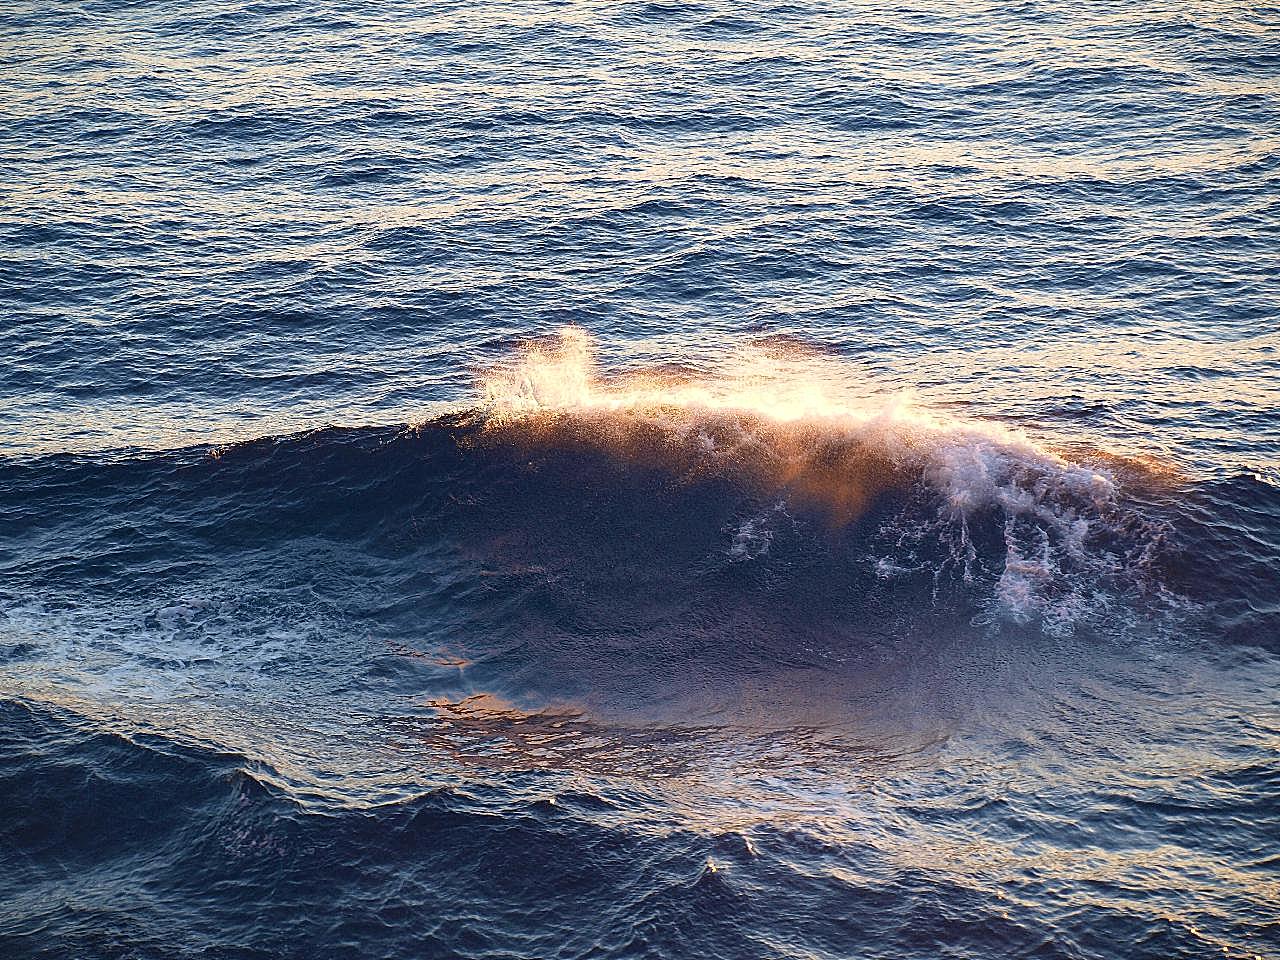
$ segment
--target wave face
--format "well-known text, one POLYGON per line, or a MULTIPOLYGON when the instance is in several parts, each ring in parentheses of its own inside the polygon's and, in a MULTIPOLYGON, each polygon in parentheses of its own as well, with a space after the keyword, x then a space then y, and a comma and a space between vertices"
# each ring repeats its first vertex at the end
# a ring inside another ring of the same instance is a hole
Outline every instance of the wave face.
POLYGON ((922 957, 942 942, 976 956, 994 948, 1077 956, 1103 935, 1174 953, 1208 941, 1221 951, 1266 941, 1276 772, 1258 753, 1278 729, 1264 707, 1280 679, 1272 649, 1277 572, 1264 562, 1263 517, 1280 515, 1280 494, 1255 478, 1210 483, 1148 458, 1035 442, 1022 432, 933 410, 795 344, 763 343, 701 369, 599 370, 587 335, 567 329, 483 373, 477 406, 411 426, 334 428, 159 454, 17 458, 0 465, 5 550, 1 657, 7 844, 25 853, 9 876, 1 937, 15 955, 45 955, 45 929, 75 955, 170 955, 173 947, 216 955, 578 953, 754 955, 783 935, 813 943, 879 942, 922 957), (1161 892, 1198 875, 1198 904, 1173 925, 1161 892), (1222 737, 1226 753, 1186 743, 1188 725, 1222 737), (1101 899, 1089 892, 1100 882, 1129 893, 1101 899), (280 920, 262 927, 262 891, 280 920))
POLYGON ((318 958, 1082 960, 1277 957, 1280 848, 1280 293, 1274 261, 1280 225, 1280 26, 1273 9, 1233 3, 631 2, 44 2, 9 0, 0 19, 0 960, 310 960, 318 958))
POLYGON ((742 351, 700 376, 637 371, 620 382, 602 381, 595 368, 593 344, 583 331, 566 330, 553 343, 530 346, 519 361, 483 377, 487 430, 504 439, 558 449, 598 450, 631 463, 663 468, 679 482, 729 481, 752 494, 740 514, 725 521, 732 535, 726 554, 735 561, 767 561, 776 533, 805 514, 824 513, 833 528, 852 528, 831 564, 856 567, 863 579, 883 578, 900 590, 906 580, 930 580, 935 595, 947 585, 989 590, 992 610, 1018 620, 1037 618, 1049 629, 1067 629, 1122 594, 1169 597, 1155 569, 1163 555, 1164 524, 1139 510, 1119 492, 1122 484, 1157 496, 1180 485, 1174 470, 1085 450, 1071 460, 997 424, 949 417, 913 404, 909 394, 888 394, 833 360, 776 344, 742 351))

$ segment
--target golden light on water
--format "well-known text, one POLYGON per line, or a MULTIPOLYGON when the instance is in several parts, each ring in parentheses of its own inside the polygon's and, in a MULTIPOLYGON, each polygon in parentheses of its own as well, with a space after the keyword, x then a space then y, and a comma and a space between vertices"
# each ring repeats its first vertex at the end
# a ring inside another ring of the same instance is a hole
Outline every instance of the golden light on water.
MULTIPOLYGON (((839 520, 854 520, 876 495, 923 472, 956 511, 964 511, 983 502, 1022 496, 1008 487, 1012 473, 1067 490, 1099 505, 1115 495, 1111 470, 1078 464, 1014 431, 993 423, 957 418, 918 404, 908 392, 894 391, 838 361, 789 344, 745 347, 730 354, 705 375, 640 371, 609 379, 597 370, 594 343, 585 332, 570 327, 549 340, 530 343, 514 362, 486 373, 480 384, 490 434, 543 444, 569 441, 594 445, 619 455, 666 464, 676 472, 693 475, 708 469, 726 469, 828 506, 839 520)), ((1136 464, 1125 464, 1134 473, 1143 473, 1136 464)))

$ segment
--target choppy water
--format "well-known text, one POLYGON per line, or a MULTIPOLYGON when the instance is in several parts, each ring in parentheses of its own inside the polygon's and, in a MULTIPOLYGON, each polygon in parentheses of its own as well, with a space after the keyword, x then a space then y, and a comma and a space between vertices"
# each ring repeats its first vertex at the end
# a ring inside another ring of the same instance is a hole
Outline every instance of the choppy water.
POLYGON ((1236 3, 558 3, 300 6, 289 3, 18 3, 0 10, 0 955, 17 958, 606 957, 1264 957, 1280 952, 1280 8, 1236 3))

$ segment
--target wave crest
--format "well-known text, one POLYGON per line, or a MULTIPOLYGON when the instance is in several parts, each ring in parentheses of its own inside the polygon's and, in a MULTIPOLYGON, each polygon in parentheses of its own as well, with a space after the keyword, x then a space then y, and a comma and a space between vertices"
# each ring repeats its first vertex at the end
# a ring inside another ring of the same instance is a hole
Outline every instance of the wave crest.
POLYGON ((625 458, 660 464, 681 475, 733 474, 789 501, 821 508, 837 524, 857 522, 888 495, 906 499, 908 506, 881 520, 867 542, 886 550, 872 561, 882 579, 927 571, 936 579, 954 574, 967 583, 990 577, 993 606, 1014 619, 1042 618, 1047 625, 1065 628, 1109 603, 1118 589, 1152 593, 1151 563, 1163 529, 1126 504, 1121 486, 1154 475, 1118 458, 1073 459, 1000 424, 952 416, 919 404, 909 392, 891 391, 843 363, 792 344, 749 345, 700 372, 648 369, 612 377, 601 373, 594 341, 582 330, 571 328, 525 347, 510 363, 486 373, 481 380, 486 434, 512 442, 595 446, 625 458))

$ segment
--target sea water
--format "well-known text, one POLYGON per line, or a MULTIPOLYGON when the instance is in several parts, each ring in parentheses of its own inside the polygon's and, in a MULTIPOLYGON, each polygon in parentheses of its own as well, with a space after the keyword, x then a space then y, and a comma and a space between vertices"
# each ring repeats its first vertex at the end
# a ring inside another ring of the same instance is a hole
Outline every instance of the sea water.
POLYGON ((1280 10, 1248 3, 511 2, 507 3, 14 2, 0 12, 0 956, 16 958, 942 958, 1276 957, 1280 948, 1280 10))

